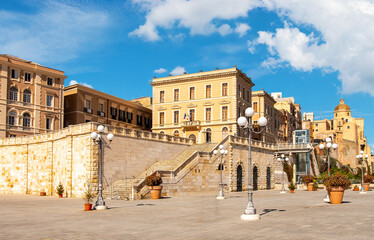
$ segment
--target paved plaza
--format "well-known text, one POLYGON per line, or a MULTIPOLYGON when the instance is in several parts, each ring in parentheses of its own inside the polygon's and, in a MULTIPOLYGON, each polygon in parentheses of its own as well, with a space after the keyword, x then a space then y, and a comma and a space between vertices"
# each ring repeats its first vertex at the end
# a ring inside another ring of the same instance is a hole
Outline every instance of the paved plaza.
POLYGON ((110 210, 102 211, 83 211, 84 200, 79 199, 33 196, 7 195, 0 195, 0 239, 361 239, 374 239, 374 191, 361 195, 351 190, 345 192, 343 205, 331 205, 323 202, 325 191, 310 192, 299 190, 294 194, 281 194, 276 190, 270 191, 258 191, 254 193, 255 205, 261 216, 260 220, 252 222, 241 221, 239 216, 243 213, 247 200, 247 194, 243 192, 227 194, 227 200, 215 200, 215 194, 210 194, 195 196, 166 198, 158 200, 141 200, 135 201, 113 200, 105 200, 110 210))

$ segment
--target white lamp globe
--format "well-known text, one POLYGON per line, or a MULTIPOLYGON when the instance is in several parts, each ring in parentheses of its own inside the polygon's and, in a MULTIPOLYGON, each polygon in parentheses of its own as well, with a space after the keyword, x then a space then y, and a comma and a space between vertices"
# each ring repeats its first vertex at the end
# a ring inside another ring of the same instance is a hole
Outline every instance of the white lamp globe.
POLYGON ((319 147, 322 151, 325 147, 324 144, 321 143, 319 146, 319 147))
POLYGON ((244 117, 242 116, 238 118, 237 123, 240 127, 243 127, 247 125, 248 123, 247 119, 244 117))
POLYGON ((360 153, 359 158, 363 158, 363 155, 361 154, 360 153))
POLYGON ((216 150, 214 150, 213 153, 215 155, 219 152, 216 150))
POLYGON ((103 125, 100 125, 97 127, 97 131, 100 133, 104 132, 104 126, 103 125))
POLYGON ((289 161, 289 158, 287 157, 286 156, 285 161, 289 161))
POLYGON ((264 117, 260 117, 258 121, 259 126, 263 127, 267 125, 267 119, 264 117))
POLYGON ((356 155, 356 158, 359 159, 361 157, 358 155, 356 155))
POLYGON ((98 134, 96 132, 92 132, 90 136, 93 140, 96 140, 98 136, 98 134))
POLYGON ((329 143, 333 140, 329 137, 327 139, 326 137, 326 142, 329 143))
POLYGON ((277 159, 280 163, 281 160, 282 159, 278 157, 277 159))
POLYGON ((226 153, 225 152, 225 150, 221 149, 220 152, 222 154, 226 153))
POLYGON ((107 135, 107 139, 110 141, 112 141, 114 137, 115 136, 111 133, 110 133, 107 135))
POLYGON ((281 157, 284 158, 286 156, 283 154, 281 154, 281 157))
POLYGON ((332 148, 334 149, 338 148, 338 144, 334 143, 333 145, 332 143, 332 148))
POLYGON ((219 149, 223 149, 224 146, 223 145, 219 145, 219 149))
POLYGON ((228 154, 228 150, 225 150, 225 155, 227 155, 228 154))
POLYGON ((368 158, 370 156, 367 154, 366 153, 365 158, 368 158))
POLYGON ((360 154, 363 155, 364 151, 363 152, 361 149, 360 154))
POLYGON ((332 146, 331 142, 328 142, 326 145, 327 148, 331 148, 332 146))
POLYGON ((252 117, 254 114, 254 109, 250 107, 248 107, 245 111, 245 116, 248 117, 252 117))

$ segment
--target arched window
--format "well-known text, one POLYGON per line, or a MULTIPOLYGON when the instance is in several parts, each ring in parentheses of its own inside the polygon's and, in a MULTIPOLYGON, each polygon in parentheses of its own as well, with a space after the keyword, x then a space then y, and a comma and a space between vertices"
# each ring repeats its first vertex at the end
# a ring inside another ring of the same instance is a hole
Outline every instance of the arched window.
POLYGON ((188 138, 192 139, 195 144, 196 142, 196 136, 193 134, 191 134, 191 136, 190 134, 188 138))
POLYGON ((173 136, 179 136, 179 131, 177 130, 175 130, 173 134, 175 135, 173 136))
POLYGON ((164 135, 166 133, 164 131, 160 131, 160 133, 158 134, 164 135))
POLYGON ((9 100, 16 101, 18 100, 18 91, 17 87, 11 87, 10 90, 9 100))
POLYGON ((31 125, 31 118, 29 113, 24 113, 23 116, 23 127, 30 127, 31 125))
POLYGON ((31 103, 31 91, 29 89, 25 89, 23 93, 23 102, 27 103, 31 103))
POLYGON ((16 121, 17 113, 14 111, 10 111, 12 112, 9 112, 8 120, 8 124, 11 125, 16 125, 16 121))
POLYGON ((228 134, 228 128, 227 127, 223 127, 222 130, 222 138, 224 139, 228 134))

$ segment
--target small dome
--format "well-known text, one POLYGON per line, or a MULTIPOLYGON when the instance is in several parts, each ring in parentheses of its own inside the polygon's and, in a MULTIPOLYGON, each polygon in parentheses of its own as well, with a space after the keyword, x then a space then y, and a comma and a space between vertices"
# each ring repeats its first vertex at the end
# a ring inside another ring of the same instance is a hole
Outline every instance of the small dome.
POLYGON ((344 103, 344 99, 341 99, 340 102, 340 104, 336 106, 334 112, 341 111, 348 111, 350 112, 351 110, 349 106, 344 103))

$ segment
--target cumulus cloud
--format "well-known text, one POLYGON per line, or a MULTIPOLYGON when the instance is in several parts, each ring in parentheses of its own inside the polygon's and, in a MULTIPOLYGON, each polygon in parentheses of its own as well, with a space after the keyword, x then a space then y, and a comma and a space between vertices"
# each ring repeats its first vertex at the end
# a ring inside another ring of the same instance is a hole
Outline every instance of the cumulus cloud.
MULTIPOLYGON (((159 32, 159 29, 170 29, 173 27, 182 28, 186 28, 190 30, 191 35, 209 35, 217 32, 223 36, 224 36, 235 31, 226 23, 218 26, 214 23, 214 20, 229 20, 248 16, 248 11, 260 5, 260 2, 256 0, 237 0, 233 1, 225 0, 144 0, 132 0, 132 2, 140 6, 142 11, 146 11, 146 22, 130 33, 130 36, 137 36, 149 41, 157 41, 162 39, 159 32)), ((242 25, 235 32, 239 34, 244 34, 246 26, 242 25)))
POLYGON ((160 74, 165 73, 167 70, 164 68, 160 68, 156 70, 154 70, 155 73, 160 74))
POLYGON ((180 66, 178 66, 174 68, 170 73, 170 74, 174 76, 177 75, 181 75, 185 73, 183 72, 186 72, 185 68, 180 66))
POLYGON ((237 23, 236 26, 235 31, 238 35, 239 34, 240 37, 243 37, 251 28, 248 24, 242 23, 237 23))
POLYGON ((366 92, 374 96, 374 30, 373 26, 374 18, 374 4, 368 0, 344 0, 346 1, 334 0, 327 1, 321 0, 306 0, 302 1, 294 0, 263 0, 263 6, 269 10, 277 12, 281 17, 286 17, 288 21, 296 25, 291 27, 287 24, 282 28, 275 29, 275 32, 259 32, 257 43, 266 45, 275 60, 270 61, 280 63, 288 63, 297 70, 304 71, 310 71, 317 68, 328 71, 338 71, 340 80, 342 81, 342 89, 343 93, 366 92), (311 26, 309 33, 304 33, 297 26, 311 26))
POLYGON ((93 86, 84 82, 79 82, 75 80, 71 80, 69 84, 69 86, 77 84, 90 88, 94 89, 93 86))
POLYGON ((36 12, 28 13, 22 13, 18 11, 0 10, 0 48, 0 52, 11 54, 26 59, 40 63, 63 62, 75 58, 81 52, 97 45, 91 39, 97 39, 103 31, 109 24, 109 17, 107 13, 102 10, 86 5, 80 5, 73 1, 68 1, 46 0, 38 4, 36 12))

